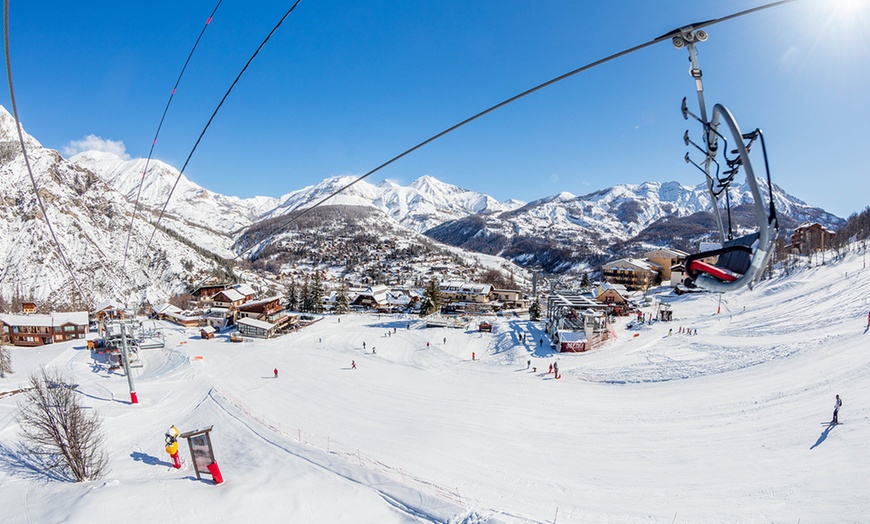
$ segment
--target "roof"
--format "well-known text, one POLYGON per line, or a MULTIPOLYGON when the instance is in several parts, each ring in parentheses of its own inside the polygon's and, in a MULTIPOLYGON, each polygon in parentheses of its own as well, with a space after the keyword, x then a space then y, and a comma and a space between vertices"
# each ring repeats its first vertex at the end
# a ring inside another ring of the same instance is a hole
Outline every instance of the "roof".
POLYGON ((460 281, 448 281, 440 284, 439 288, 442 291, 467 294, 487 294, 491 292, 494 287, 490 284, 471 283, 460 281))
POLYGON ((0 316, 3 322, 11 326, 30 326, 47 327, 58 326, 66 324, 72 324, 80 326, 87 326, 89 321, 87 312, 57 312, 59 313, 43 314, 17 315, 4 315, 0 316))
POLYGON ((201 331, 207 333, 215 333, 216 331, 217 330, 213 327, 209 325, 208 325, 201 328, 201 331))
POLYGON ((256 312, 261 312, 265 310, 265 306, 275 302, 280 301, 280 296, 275 296, 259 300, 247 302, 242 305, 238 306, 239 311, 256 312))
POLYGON ((654 271, 654 265, 646 261, 632 258, 624 258, 603 264, 603 268, 622 271, 654 271))
POLYGON ((233 302, 239 301, 244 299, 245 295, 238 291, 238 290, 234 288, 232 289, 227 289, 219 292, 214 295, 213 298, 223 295, 228 301, 233 302))
POLYGON ((50 315, 53 317, 54 325, 72 324, 81 326, 85 326, 89 325, 88 312, 57 312, 50 315))
POLYGON ((238 284, 232 288, 243 295, 255 295, 256 291, 250 285, 242 283, 244 284, 238 284))
POLYGON ((670 256, 674 258, 686 257, 689 254, 673 248, 656 248, 658 249, 651 250, 645 253, 645 256, 649 258, 651 254, 655 253, 659 253, 670 256))
POLYGON ((113 309, 115 310, 122 309, 120 305, 115 301, 111 299, 107 299, 102 302, 96 307, 95 311, 100 312, 98 311, 103 311, 109 309, 113 309))
POLYGON ((561 330, 557 332, 559 337, 560 342, 584 342, 587 340, 585 332, 581 331, 561 331, 561 330))
POLYGON ((242 318, 237 321, 237 324, 251 326, 259 329, 268 330, 274 329, 275 325, 271 323, 255 319, 249 318, 242 318))

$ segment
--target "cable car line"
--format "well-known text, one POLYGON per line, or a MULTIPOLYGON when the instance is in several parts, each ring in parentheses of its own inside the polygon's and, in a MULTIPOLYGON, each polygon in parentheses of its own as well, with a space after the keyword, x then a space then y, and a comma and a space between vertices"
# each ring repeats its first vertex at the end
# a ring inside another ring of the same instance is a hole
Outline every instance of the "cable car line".
POLYGON ((218 1, 204 25, 187 57, 172 89, 161 117, 154 136, 138 187, 132 216, 125 244, 121 268, 123 272, 126 263, 133 227, 140 202, 141 193, 144 182, 157 141, 158 137, 172 101, 187 67, 199 43, 223 0, 218 1))

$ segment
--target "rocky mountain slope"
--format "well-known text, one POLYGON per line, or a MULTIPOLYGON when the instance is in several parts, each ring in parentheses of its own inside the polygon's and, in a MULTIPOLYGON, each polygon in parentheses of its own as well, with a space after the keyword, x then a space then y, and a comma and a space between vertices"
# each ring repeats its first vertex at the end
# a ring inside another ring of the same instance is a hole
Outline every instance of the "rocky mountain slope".
MULTIPOLYGON (((124 254, 133 209, 132 203, 92 172, 65 159, 56 151, 43 148, 35 138, 26 135, 25 142, 36 188, 43 202, 54 233, 71 268, 65 266, 34 193, 34 183, 31 179, 20 147, 13 117, 0 107, 0 249, 3 255, 0 265, 0 295, 7 300, 15 296, 42 300, 53 304, 89 307, 106 298, 138 304, 144 301, 164 299, 183 288, 187 279, 219 269, 222 256, 231 256, 229 240, 174 216, 167 216, 157 231, 145 221, 137 220, 133 225, 126 262, 124 254)), ((146 208, 141 211, 147 216, 154 212, 146 208)))

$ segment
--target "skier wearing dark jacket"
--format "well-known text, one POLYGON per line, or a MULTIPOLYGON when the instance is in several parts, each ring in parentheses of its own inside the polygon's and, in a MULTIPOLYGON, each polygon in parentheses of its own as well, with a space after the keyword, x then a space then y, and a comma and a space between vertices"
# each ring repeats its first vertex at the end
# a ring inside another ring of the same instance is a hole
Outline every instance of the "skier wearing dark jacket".
POLYGON ((842 405, 842 401, 837 393, 836 397, 832 420, 831 424, 838 424, 838 413, 839 409, 842 405))

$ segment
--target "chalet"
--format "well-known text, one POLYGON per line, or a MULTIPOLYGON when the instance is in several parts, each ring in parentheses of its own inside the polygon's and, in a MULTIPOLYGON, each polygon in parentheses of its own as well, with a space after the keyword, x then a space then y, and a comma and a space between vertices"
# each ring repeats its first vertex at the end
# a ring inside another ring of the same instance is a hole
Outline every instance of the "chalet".
POLYGON ((661 278, 667 280, 672 279, 671 268, 675 265, 684 261, 689 254, 679 250, 668 248, 661 248, 644 253, 644 255, 647 261, 651 262, 657 265, 661 268, 661 278))
POLYGON ((113 300, 106 300, 97 306, 94 313, 95 318, 98 323, 106 320, 115 319, 123 319, 125 315, 122 306, 113 300))
POLYGON ((24 302, 22 305, 22 312, 25 314, 35 314, 37 310, 37 307, 35 303, 31 302, 24 302))
POLYGON ((479 325, 479 332, 492 332, 492 324, 487 322, 481 322, 479 325))
POLYGON ((206 317, 201 314, 195 314, 189 311, 183 310, 175 306, 169 304, 165 304, 154 309, 157 318, 161 320, 166 320, 185 327, 197 327, 207 325, 206 317))
POLYGON ((520 290, 498 289, 492 289, 490 296, 492 301, 498 303, 498 306, 503 309, 528 309, 529 305, 529 300, 524 298, 522 293, 520 290))
POLYGON ((202 339, 213 339, 217 330, 211 326, 205 326, 200 329, 200 334, 202 339))
POLYGON ((278 326, 275 324, 251 318, 240 318, 237 323, 238 331, 239 334, 246 336, 261 338, 271 338, 278 332, 278 326))
POLYGON ((660 274, 661 268, 659 265, 648 261, 632 258, 625 258, 606 263, 602 267, 603 279, 611 283, 624 285, 628 290, 646 289, 656 282, 660 274))
POLYGON ((275 325, 280 328, 290 322, 292 318, 280 304, 280 297, 276 296, 256 301, 247 302, 237 307, 239 319, 249 318, 264 321, 275 325))
POLYGON ((493 290, 493 286, 489 284, 470 283, 461 281, 447 281, 440 284, 439 288, 444 302, 458 302, 482 304, 487 304, 490 300, 490 295, 493 290))
POLYGON ((791 248, 794 253, 804 255, 808 255, 814 252, 821 251, 830 248, 836 233, 818 223, 805 223, 797 228, 791 238, 791 248))
POLYGON ((85 338, 89 328, 88 312, 68 312, 62 313, 23 315, 6 315, 0 316, 4 329, 11 344, 18 346, 39 346, 52 343, 85 338))
POLYGON ((593 293, 596 300, 600 303, 608 305, 612 313, 619 314, 626 314, 630 308, 630 303, 627 290, 624 285, 605 282, 595 289, 593 293))
POLYGON ((206 317, 206 321, 208 325, 213 327, 218 331, 225 328, 235 322, 231 311, 227 308, 215 307, 210 308, 206 317))
POLYGON ((170 312, 180 313, 182 310, 176 306, 168 303, 165 303, 152 307, 152 316, 160 320, 166 320, 166 314, 170 312))
POLYGON ((352 303, 352 305, 368 308, 388 307, 388 288, 384 285, 374 285, 359 293, 352 303))
POLYGON ((208 284, 206 285, 202 285, 193 290, 191 294, 199 301, 208 300, 217 293, 230 287, 230 284, 208 284))
POLYGON ((249 300, 248 295, 246 295, 233 288, 229 288, 221 291, 212 296, 212 302, 215 306, 230 309, 236 308, 249 300))

